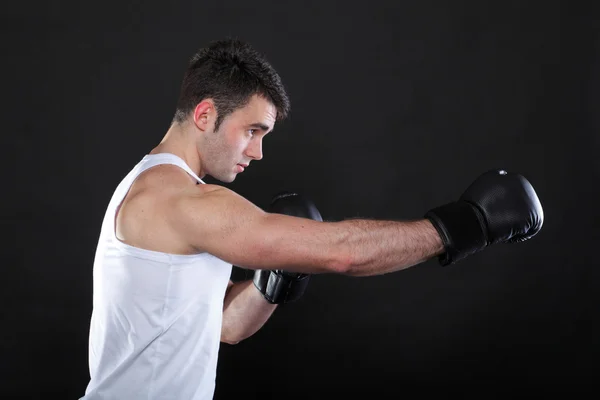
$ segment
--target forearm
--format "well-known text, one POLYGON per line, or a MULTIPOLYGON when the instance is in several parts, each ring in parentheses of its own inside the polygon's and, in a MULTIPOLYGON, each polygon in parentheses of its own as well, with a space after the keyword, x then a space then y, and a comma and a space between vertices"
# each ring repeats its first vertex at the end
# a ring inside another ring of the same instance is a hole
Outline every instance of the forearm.
POLYGON ((338 233, 335 246, 345 261, 340 262, 344 266, 341 273, 346 275, 359 276, 379 275, 396 271, 418 264, 442 253, 444 249, 441 239, 435 228, 428 220, 408 221, 407 222, 356 219, 337 222, 338 233))
POLYGON ((255 287, 252 280, 249 280, 233 284, 228 290, 224 300, 224 307, 221 340, 227 343, 234 344, 249 337, 255 333, 263 326, 273 313, 277 306, 276 304, 270 304, 255 287))

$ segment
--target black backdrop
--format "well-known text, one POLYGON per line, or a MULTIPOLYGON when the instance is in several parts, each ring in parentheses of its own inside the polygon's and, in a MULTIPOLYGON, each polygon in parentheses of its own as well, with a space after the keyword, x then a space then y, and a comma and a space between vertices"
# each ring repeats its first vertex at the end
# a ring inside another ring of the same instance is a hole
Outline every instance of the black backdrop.
POLYGON ((482 171, 499 167, 524 174, 534 185, 545 209, 545 224, 539 236, 522 244, 496 246, 451 267, 442 268, 433 260, 398 273, 366 278, 315 275, 302 301, 279 308, 261 331, 238 345, 221 347, 215 398, 284 398, 295 394, 305 398, 328 398, 333 394, 371 393, 372 398, 406 395, 407 388, 452 384, 459 388, 485 387, 488 393, 522 384, 541 389, 550 384, 570 384, 569 390, 588 387, 598 379, 600 278, 596 250, 598 245, 599 107, 599 13, 593 2, 457 1, 384 2, 217 2, 102 2, 13 2, 2 8, 3 131, 6 142, 2 202, 5 239, 3 244, 0 379, 3 398, 79 398, 87 385, 87 343, 92 291, 91 268, 102 216, 116 183, 163 137, 172 116, 182 73, 189 55, 211 40, 232 36, 247 40, 266 55, 280 73, 292 98, 292 114, 264 143, 265 157, 228 186, 262 207, 272 194, 283 189, 298 190, 312 197, 327 220, 351 217, 419 219, 428 208, 453 200, 482 171))

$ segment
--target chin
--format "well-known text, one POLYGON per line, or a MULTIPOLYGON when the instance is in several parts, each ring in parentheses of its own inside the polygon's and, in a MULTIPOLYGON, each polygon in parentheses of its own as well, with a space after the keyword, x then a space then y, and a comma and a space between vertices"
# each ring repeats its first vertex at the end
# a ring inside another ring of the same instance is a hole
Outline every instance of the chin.
POLYGON ((225 175, 215 178, 224 183, 230 183, 234 181, 236 177, 236 174, 233 174, 229 175, 225 175))
POLYGON ((225 183, 230 183, 234 181, 237 175, 237 174, 233 172, 229 172, 225 171, 226 172, 216 173, 212 173, 208 172, 205 174, 210 175, 210 176, 218 181, 225 183))

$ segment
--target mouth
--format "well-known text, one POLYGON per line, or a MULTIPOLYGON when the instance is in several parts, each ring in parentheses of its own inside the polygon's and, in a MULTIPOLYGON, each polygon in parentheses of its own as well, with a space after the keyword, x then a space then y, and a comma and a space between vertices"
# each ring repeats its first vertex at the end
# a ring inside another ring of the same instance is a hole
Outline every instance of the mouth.
POLYGON ((236 171, 239 173, 243 172, 244 170, 248 165, 249 164, 237 164, 236 167, 236 171))

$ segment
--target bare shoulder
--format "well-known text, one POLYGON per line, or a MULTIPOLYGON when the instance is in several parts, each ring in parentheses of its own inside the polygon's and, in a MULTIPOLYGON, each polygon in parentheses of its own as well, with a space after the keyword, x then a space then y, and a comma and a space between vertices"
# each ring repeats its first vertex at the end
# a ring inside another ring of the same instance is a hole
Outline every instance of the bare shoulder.
POLYGON ((143 191, 153 195, 165 195, 174 194, 179 191, 184 190, 189 187, 195 186, 195 179, 189 175, 186 171, 176 165, 166 164, 162 164, 150 168, 139 175, 131 187, 130 193, 139 191, 143 191))
POLYGON ((197 184, 194 178, 178 166, 166 164, 153 167, 141 173, 131 186, 129 191, 123 200, 117 212, 116 221, 116 236, 123 242, 133 246, 151 250, 179 254, 187 254, 194 253, 194 249, 187 243, 181 240, 177 227, 172 225, 173 215, 179 212, 174 207, 182 204, 182 199, 193 198, 201 198, 206 194, 219 189, 219 185, 211 185, 197 184))

